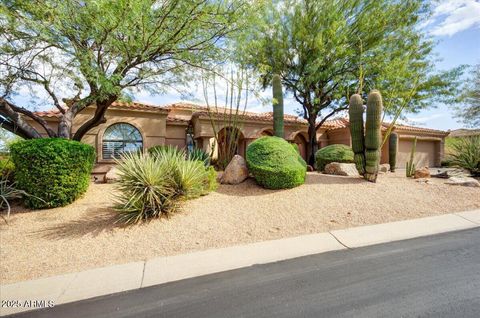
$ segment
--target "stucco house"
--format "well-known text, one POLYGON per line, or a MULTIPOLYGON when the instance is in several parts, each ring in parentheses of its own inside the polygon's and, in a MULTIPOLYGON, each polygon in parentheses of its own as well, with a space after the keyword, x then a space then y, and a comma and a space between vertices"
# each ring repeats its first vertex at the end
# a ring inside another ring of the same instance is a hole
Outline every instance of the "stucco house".
MULTIPOLYGON (((213 140, 216 130, 217 134, 228 133, 230 127, 225 122, 225 115, 230 110, 219 107, 216 112, 207 110, 206 106, 192 103, 183 102, 160 106, 138 103, 114 102, 106 114, 106 122, 94 128, 85 135, 82 141, 95 147, 97 152, 97 164, 94 172, 100 174, 105 173, 122 152, 132 150, 144 150, 156 145, 174 145, 178 147, 199 147, 210 153, 215 152, 213 140), (212 127, 212 122, 216 129, 212 127)), ((411 126, 395 125, 395 130, 399 136, 397 166, 404 167, 411 149, 413 138, 417 137, 417 154, 418 166, 439 166, 443 155, 445 138, 449 132, 411 126)), ((263 135, 273 135, 273 112, 240 112, 237 125, 240 137, 236 151, 241 155, 245 155, 245 150, 249 143, 263 135)), ((327 121, 316 131, 319 148, 332 144, 342 144, 351 145, 348 118, 340 118, 327 121)), ((306 159, 307 147, 307 121, 294 115, 284 115, 285 139, 298 145, 301 155, 306 159)), ((60 113, 56 110, 36 112, 55 129, 58 124, 60 113)), ((94 105, 85 109, 74 119, 73 132, 94 113, 94 105)), ((383 145, 381 163, 388 162, 388 145, 383 145)), ((385 133, 389 125, 384 123, 382 131, 385 133)), ((30 122, 37 128, 42 131, 34 122, 30 122)))

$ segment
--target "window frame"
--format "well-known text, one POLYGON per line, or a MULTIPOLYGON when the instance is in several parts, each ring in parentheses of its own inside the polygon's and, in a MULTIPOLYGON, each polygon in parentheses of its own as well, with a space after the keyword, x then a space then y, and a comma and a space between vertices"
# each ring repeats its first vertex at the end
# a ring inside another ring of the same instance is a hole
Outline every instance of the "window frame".
POLYGON ((106 143, 123 143, 121 150, 125 148, 127 144, 132 144, 136 145, 136 144, 140 143, 139 151, 143 152, 144 148, 144 141, 145 143, 144 137, 140 129, 133 125, 129 123, 125 122, 116 122, 107 127, 104 131, 102 136, 101 143, 101 148, 102 152, 101 161, 113 161, 116 159, 121 159, 121 156, 115 156, 115 150, 111 151, 109 157, 106 157, 105 146, 106 143), (119 140, 111 139, 107 139, 106 136, 110 129, 115 129, 111 127, 117 126, 121 125, 125 125, 130 127, 139 134, 140 139, 128 139, 130 140, 125 139, 119 140))

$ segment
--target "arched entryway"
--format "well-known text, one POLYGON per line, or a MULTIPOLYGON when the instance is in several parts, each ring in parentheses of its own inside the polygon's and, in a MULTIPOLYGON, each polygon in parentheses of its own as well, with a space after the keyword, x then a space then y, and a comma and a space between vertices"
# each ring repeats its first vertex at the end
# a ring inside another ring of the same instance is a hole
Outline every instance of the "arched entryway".
POLYGON ((271 129, 265 129, 260 132, 260 137, 267 136, 273 136, 274 134, 273 130, 271 129))
POLYGON ((300 154, 305 161, 307 158, 307 140, 305 136, 300 132, 296 134, 293 141, 296 145, 297 144, 300 154))
POLYGON ((218 141, 217 149, 218 161, 220 166, 228 164, 228 163, 235 154, 238 154, 245 158, 245 141, 244 134, 238 128, 234 127, 224 127, 218 132, 217 137, 217 143, 218 141))

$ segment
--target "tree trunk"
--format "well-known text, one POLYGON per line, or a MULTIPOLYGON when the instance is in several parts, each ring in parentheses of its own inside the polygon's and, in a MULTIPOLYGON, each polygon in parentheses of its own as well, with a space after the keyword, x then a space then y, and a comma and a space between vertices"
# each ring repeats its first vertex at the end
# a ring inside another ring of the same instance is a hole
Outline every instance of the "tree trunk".
POLYGON ((314 166, 315 160, 315 154, 318 149, 318 145, 316 135, 316 120, 317 114, 310 114, 310 116, 308 119, 309 124, 308 129, 308 139, 307 156, 308 160, 307 160, 309 165, 314 166))
POLYGON ((71 137, 72 126, 74 117, 74 113, 73 110, 69 109, 61 118, 58 128, 58 136, 61 138, 70 139, 71 137))
POLYGON ((79 128, 74 135, 72 139, 78 141, 80 141, 87 132, 91 129, 101 124, 106 122, 105 114, 109 106, 116 100, 117 100, 118 96, 110 96, 109 98, 101 102, 96 102, 96 108, 94 116, 86 122, 81 126, 79 128))

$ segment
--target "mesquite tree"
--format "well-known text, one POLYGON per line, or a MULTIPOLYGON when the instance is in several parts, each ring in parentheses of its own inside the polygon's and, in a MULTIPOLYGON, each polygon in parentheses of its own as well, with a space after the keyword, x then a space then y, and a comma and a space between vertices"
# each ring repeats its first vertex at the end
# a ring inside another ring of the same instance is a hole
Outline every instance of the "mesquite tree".
POLYGON ((158 93, 185 81, 188 68, 195 67, 206 68, 218 58, 224 38, 239 26, 246 4, 239 0, 166 0, 162 1, 148 0, 50 0, 42 1, 20 0, 5 0, 0 3, 0 123, 2 127, 25 138, 39 138, 41 133, 25 120, 29 118, 39 124, 50 137, 60 137, 80 140, 87 131, 105 121, 105 110, 127 90, 134 88, 148 88, 158 93), (14 95, 26 90, 46 96, 51 104, 61 113, 58 131, 54 131, 41 117, 36 116, 29 105, 16 105, 14 95), (97 105, 93 116, 72 133, 72 123, 76 115, 89 105, 97 105))
POLYGON ((406 112, 415 112, 432 105, 432 99, 455 96, 459 70, 455 70, 438 74, 433 73, 433 63, 430 58, 433 43, 421 29, 420 24, 429 14, 428 4, 420 0, 405 1, 373 0, 358 1, 354 0, 287 0, 274 2, 258 12, 256 24, 245 30, 245 34, 239 38, 237 50, 239 58, 259 72, 265 85, 270 85, 273 74, 281 75, 283 86, 301 106, 299 113, 309 122, 309 162, 313 163, 317 148, 316 131, 326 120, 341 111, 347 109, 349 96, 357 92, 366 100, 365 92, 378 88, 384 95, 385 114, 393 115, 407 97, 406 112))

